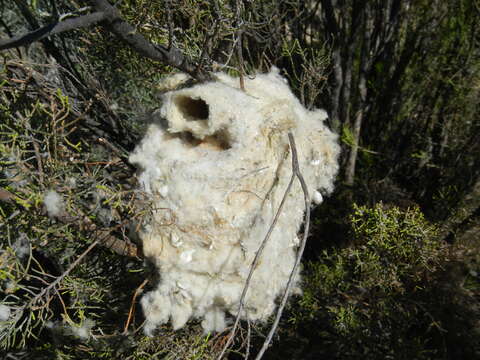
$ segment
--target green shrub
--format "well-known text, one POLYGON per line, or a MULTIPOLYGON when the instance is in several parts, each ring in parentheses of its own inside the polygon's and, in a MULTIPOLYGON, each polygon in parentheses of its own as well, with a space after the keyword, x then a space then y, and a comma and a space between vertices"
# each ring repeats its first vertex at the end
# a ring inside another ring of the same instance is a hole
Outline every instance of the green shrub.
POLYGON ((472 294, 453 281, 445 281, 453 260, 449 247, 436 239, 436 227, 426 221, 418 207, 404 210, 395 207, 387 208, 380 204, 372 208, 356 207, 350 219, 351 233, 354 242, 352 246, 323 252, 319 260, 306 265, 304 271, 304 294, 297 304, 292 306, 290 320, 304 345, 301 355, 297 347, 295 356, 299 358, 319 358, 323 356, 341 359, 422 359, 472 358, 478 346, 474 321, 479 314, 472 294))
MULTIPOLYGON (((63 359, 148 359, 154 357, 172 359, 212 359, 212 338, 203 335, 200 325, 193 325, 182 332, 175 332, 166 326, 156 338, 147 338, 141 331, 143 318, 138 305, 139 294, 152 274, 144 263, 133 236, 129 236, 150 212, 149 204, 136 189, 134 170, 126 161, 126 154, 110 141, 90 131, 87 125, 107 115, 98 112, 91 102, 66 94, 56 82, 46 76, 44 67, 11 56, 0 71, 0 354, 10 358, 63 359)), ((47 69, 60 74, 61 67, 52 65, 47 69)))

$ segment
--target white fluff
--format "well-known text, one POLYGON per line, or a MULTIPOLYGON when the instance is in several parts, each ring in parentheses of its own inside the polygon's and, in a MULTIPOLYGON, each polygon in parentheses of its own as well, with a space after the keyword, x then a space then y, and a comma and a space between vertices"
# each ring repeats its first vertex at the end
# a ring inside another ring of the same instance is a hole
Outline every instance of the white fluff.
POLYGON ((318 191, 316 189, 313 193, 312 198, 313 202, 317 205, 321 204, 323 201, 323 197, 321 193, 318 191))
POLYGON ((72 334, 73 335, 78 338, 82 340, 86 340, 90 338, 91 334, 91 330, 95 325, 95 321, 87 318, 83 320, 82 324, 78 326, 76 325, 69 325, 68 328, 72 334))
POLYGON ((45 194, 44 199, 44 204, 46 208, 49 217, 52 218, 56 217, 62 214, 62 213, 64 209, 64 205, 63 198, 57 192, 53 190, 50 190, 45 194))
POLYGON ((0 304, 0 322, 6 321, 10 318, 11 312, 11 310, 9 306, 2 304, 0 304))
MULTIPOLYGON (((294 96, 276 68, 269 73, 245 79, 246 92, 239 90, 239 80, 220 73, 215 81, 165 93, 162 97, 162 106, 153 115, 153 120, 144 138, 131 155, 129 160, 140 168, 139 180, 145 192, 152 197, 155 209, 152 221, 145 226, 140 236, 143 242, 144 253, 154 261, 162 277, 156 289, 146 294, 141 301, 146 318, 145 332, 150 335, 157 326, 170 320, 175 329, 182 328, 191 317, 201 318, 204 331, 222 331, 227 325, 226 314, 236 315, 240 298, 252 261, 272 221, 291 176, 291 157, 288 139, 289 130, 295 135, 299 156, 300 168, 316 201, 332 191, 334 178, 338 170, 339 147, 336 136, 323 124, 327 114, 322 110, 307 111, 294 96)), ((298 231, 303 219, 304 201, 300 184, 296 180, 283 211, 254 273, 246 298, 246 306, 242 318, 265 321, 275 308, 275 300, 284 290, 295 260, 298 231)), ((178 83, 176 77, 170 83, 178 83)))
POLYGON ((26 234, 22 232, 19 233, 19 237, 12 246, 16 256, 21 259, 26 256, 30 254, 30 242, 26 234))

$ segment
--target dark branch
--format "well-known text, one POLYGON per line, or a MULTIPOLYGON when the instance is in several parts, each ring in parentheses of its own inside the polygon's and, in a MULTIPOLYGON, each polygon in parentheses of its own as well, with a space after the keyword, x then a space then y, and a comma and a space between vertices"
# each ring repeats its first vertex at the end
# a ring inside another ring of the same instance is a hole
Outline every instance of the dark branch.
POLYGON ((334 38, 339 35, 339 26, 335 16, 334 7, 334 5, 331 0, 322 0, 321 2, 324 9, 325 17, 327 24, 327 28, 330 34, 329 35, 334 38))
POLYGON ((51 35, 63 32, 81 28, 90 26, 100 22, 107 18, 108 14, 103 12, 97 12, 85 15, 75 18, 69 19, 59 22, 52 23, 30 32, 5 39, 0 39, 0 50, 3 50, 27 45, 51 35))
POLYGON ((138 33, 134 27, 122 19, 119 11, 106 0, 89 0, 97 12, 81 16, 50 24, 25 34, 19 35, 6 39, 0 39, 0 50, 3 50, 27 45, 51 35, 67 31, 90 26, 102 22, 106 25, 106 27, 140 54, 146 57, 163 63, 169 65, 189 74, 200 81, 204 81, 210 78, 209 74, 201 69, 177 48, 171 45, 168 49, 166 47, 149 42, 145 37, 138 33))
POLYGON ((209 80, 208 74, 200 71, 196 65, 178 49, 173 46, 168 49, 163 46, 154 44, 148 41, 145 37, 138 33, 134 27, 122 19, 118 10, 105 0, 90 0, 96 10, 103 12, 110 12, 114 15, 108 18, 108 28, 121 39, 142 55, 153 60, 159 61, 168 65, 172 66, 189 74, 199 80, 209 80))

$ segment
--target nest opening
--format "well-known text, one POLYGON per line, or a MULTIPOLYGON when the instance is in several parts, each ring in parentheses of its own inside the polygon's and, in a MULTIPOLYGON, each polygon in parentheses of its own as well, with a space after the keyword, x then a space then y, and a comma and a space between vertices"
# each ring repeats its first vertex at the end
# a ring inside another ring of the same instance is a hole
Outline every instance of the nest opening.
POLYGON ((187 96, 181 95, 183 96, 175 96, 174 102, 180 112, 187 121, 204 121, 208 119, 209 115, 209 105, 201 98, 197 99, 187 96))

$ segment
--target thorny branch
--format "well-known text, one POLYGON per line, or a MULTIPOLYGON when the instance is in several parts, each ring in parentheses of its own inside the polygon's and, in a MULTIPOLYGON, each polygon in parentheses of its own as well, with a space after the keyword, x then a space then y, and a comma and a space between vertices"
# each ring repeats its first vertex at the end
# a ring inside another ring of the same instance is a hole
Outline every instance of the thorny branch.
POLYGON ((276 213, 272 223, 257 252, 253 261, 243 290, 240 299, 238 312, 233 326, 230 331, 228 339, 222 351, 216 360, 221 360, 233 340, 240 321, 240 317, 243 309, 247 291, 249 287, 253 273, 256 267, 260 257, 277 223, 283 208, 284 204, 296 177, 299 179, 304 196, 306 212, 305 219, 305 225, 303 237, 298 250, 294 266, 290 274, 289 279, 275 318, 274 322, 266 339, 261 349, 257 355, 256 360, 260 360, 269 345, 274 334, 277 328, 287 300, 303 254, 308 236, 310 221, 310 198, 307 186, 299 167, 297 150, 293 134, 289 131, 288 135, 292 156, 292 175, 276 213))

